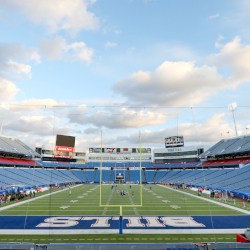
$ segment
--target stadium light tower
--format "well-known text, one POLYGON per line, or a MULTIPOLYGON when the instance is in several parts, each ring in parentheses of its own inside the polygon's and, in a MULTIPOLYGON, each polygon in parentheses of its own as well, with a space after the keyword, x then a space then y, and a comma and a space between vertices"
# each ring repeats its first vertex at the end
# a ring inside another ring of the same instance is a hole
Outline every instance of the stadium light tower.
POLYGON ((0 135, 2 134, 3 123, 4 121, 5 111, 8 110, 9 110, 9 104, 4 102, 3 102, 1 106, 2 108, 3 109, 4 109, 3 117, 2 118, 2 122, 1 126, 0 135))
POLYGON ((238 136, 236 124, 235 120, 234 111, 236 110, 237 106, 236 102, 233 103, 228 105, 228 110, 232 112, 234 121, 235 128, 236 134, 236 136, 238 136))

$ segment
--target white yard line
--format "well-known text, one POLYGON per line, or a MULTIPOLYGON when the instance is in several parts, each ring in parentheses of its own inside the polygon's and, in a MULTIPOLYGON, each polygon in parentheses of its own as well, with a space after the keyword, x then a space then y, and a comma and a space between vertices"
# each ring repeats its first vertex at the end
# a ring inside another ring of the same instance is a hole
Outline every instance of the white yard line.
MULTIPOLYGON (((111 193, 107 202, 106 205, 109 205, 110 201, 112 197, 113 192, 113 188, 111 191, 111 193)), ((105 207, 103 211, 102 215, 106 215, 106 213, 108 209, 108 207, 105 207)))
MULTIPOLYGON (((127 188, 127 184, 126 186, 126 190, 128 194, 131 204, 134 205, 134 203, 131 197, 127 188)), ((133 207, 133 209, 136 215, 139 215, 139 213, 137 209, 135 208, 137 207, 133 207)))
MULTIPOLYGON (((184 192, 179 190, 173 189, 163 185, 157 185, 162 187, 177 192, 182 193, 189 196, 195 197, 195 198, 199 199, 212 203, 217 204, 217 205, 225 207, 239 212, 243 212, 242 213, 250 215, 250 211, 247 211, 243 209, 231 206, 232 205, 228 205, 224 203, 222 203, 212 200, 199 196, 184 192)), ((214 209, 213 211, 215 211, 214 209)))
MULTIPOLYGON (((23 201, 18 202, 14 204, 10 205, 0 208, 0 211, 6 210, 20 205, 34 201, 48 196, 52 195, 68 190, 67 188, 62 190, 61 190, 51 193, 47 194, 37 197, 23 201)), ((76 187, 78 187, 82 184, 78 185, 70 188, 72 189, 76 187)))

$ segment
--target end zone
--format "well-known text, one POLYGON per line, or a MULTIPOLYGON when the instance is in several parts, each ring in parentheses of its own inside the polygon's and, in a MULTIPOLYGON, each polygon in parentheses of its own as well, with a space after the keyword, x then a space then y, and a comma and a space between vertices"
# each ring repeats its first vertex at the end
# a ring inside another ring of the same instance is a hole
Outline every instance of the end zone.
MULTIPOLYGON (((199 216, 123 216, 123 233, 148 234, 220 234, 243 233, 250 224, 250 215, 216 216, 199 216)), ((40 235, 47 234, 60 234, 64 235, 69 234, 119 234, 119 216, 55 216, 51 217, 45 216, 0 216, 0 234, 5 235, 9 234, 13 235, 28 234, 40 235)))

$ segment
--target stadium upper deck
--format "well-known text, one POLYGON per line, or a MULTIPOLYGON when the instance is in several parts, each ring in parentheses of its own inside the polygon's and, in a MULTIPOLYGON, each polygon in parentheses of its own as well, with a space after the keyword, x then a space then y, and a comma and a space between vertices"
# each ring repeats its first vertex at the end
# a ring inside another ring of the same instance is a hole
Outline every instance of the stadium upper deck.
MULTIPOLYGON (((250 162, 250 134, 229 139, 224 139, 220 141, 200 155, 199 154, 200 149, 197 147, 175 148, 178 152, 172 152, 170 148, 163 150, 156 149, 153 153, 155 156, 153 161, 142 161, 141 164, 142 168, 149 169, 187 169, 233 167, 241 167, 250 162), (165 158, 164 162, 153 162, 156 157, 165 158), (190 162, 190 157, 195 160, 190 162)), ((37 166, 61 168, 91 169, 100 167, 100 161, 82 163, 74 162, 64 162, 66 159, 59 159, 54 158, 50 161, 41 161, 40 159, 41 155, 33 150, 18 139, 4 136, 0 136, 0 165, 13 166, 37 166)), ((116 162, 110 162, 106 161, 102 162, 102 166, 109 169, 116 168, 140 168, 140 162, 133 162, 124 159, 116 162)))
POLYGON ((0 154, 5 156, 7 155, 12 156, 10 155, 17 156, 21 156, 33 158, 39 158, 41 157, 40 154, 39 154, 33 150, 28 146, 19 140, 20 139, 10 137, 2 136, 0 136, 0 154))
POLYGON ((199 156, 202 158, 218 157, 231 156, 249 156, 250 154, 250 135, 243 135, 245 136, 240 136, 232 138, 227 139, 223 139, 217 143, 205 152, 199 156))

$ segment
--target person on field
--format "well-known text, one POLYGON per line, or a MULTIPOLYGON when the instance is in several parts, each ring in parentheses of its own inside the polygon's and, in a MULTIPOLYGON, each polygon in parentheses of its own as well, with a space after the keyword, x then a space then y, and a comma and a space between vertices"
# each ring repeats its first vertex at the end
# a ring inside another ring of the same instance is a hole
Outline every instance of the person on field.
POLYGON ((71 189, 69 185, 69 196, 71 196, 71 189))

